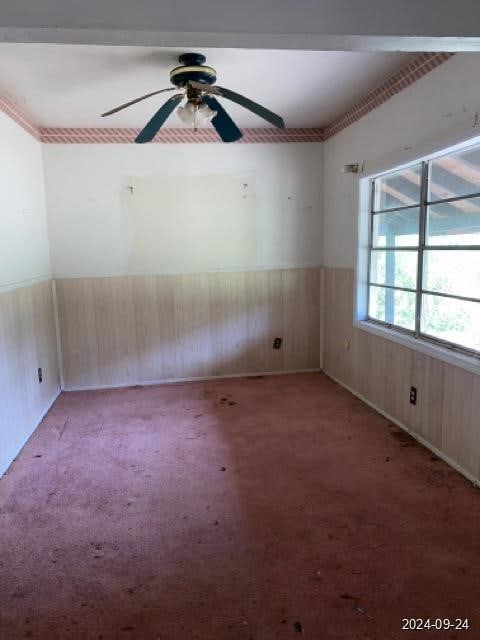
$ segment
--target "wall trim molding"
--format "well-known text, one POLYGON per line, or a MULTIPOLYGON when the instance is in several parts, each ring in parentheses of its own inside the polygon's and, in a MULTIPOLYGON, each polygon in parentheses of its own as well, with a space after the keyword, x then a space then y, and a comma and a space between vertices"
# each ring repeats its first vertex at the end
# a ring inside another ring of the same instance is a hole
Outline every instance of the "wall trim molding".
POLYGON ((33 137, 40 142, 40 132, 39 128, 30 116, 22 109, 11 98, 0 92, 0 112, 2 112, 11 119, 33 137))
POLYGON ((386 102, 391 98, 416 82, 452 57, 454 53, 439 52, 437 53, 423 53, 417 56, 361 99, 323 129, 324 140, 326 140, 334 136, 386 102))
POLYGON ((348 391, 378 413, 410 435, 456 471, 463 475, 466 479, 472 483, 475 488, 480 488, 480 478, 476 477, 424 438, 406 426, 400 421, 381 409, 361 394, 324 369, 323 373, 333 381, 348 391))
POLYGON ((54 276, 51 274, 44 274, 46 275, 36 276, 31 278, 13 282, 8 284, 0 285, 0 295, 5 293, 33 285, 42 282, 52 280, 54 276))
POLYGON ((233 374, 226 374, 214 376, 202 376, 178 378, 173 378, 159 379, 147 381, 138 381, 121 384, 102 385, 68 386, 62 387, 62 391, 68 392, 85 391, 90 391, 110 389, 128 388, 138 386, 152 386, 169 384, 169 385, 203 381, 227 379, 244 378, 263 376, 272 376, 305 373, 320 373, 323 371, 319 368, 307 369, 280 371, 268 371, 252 372, 233 374))
MULTIPOLYGON (((40 128, 40 141, 47 144, 132 144, 141 129, 115 128, 40 128)), ((242 128, 243 137, 237 142, 241 144, 298 143, 313 143, 323 141, 322 128, 295 128, 279 129, 263 127, 265 128, 242 128)), ((153 142, 159 144, 222 144, 221 140, 212 128, 200 128, 195 133, 192 129, 182 128, 170 128, 166 127, 156 136, 153 142)))
MULTIPOLYGON (((455 54, 446 52, 424 53, 418 55, 358 101, 330 123, 323 128, 289 128, 282 130, 269 127, 243 129, 243 137, 237 142, 242 144, 301 143, 321 142, 332 137, 351 125, 451 58, 455 54)), ((35 123, 31 117, 10 98, 0 94, 0 110, 8 116, 39 141, 46 144, 132 144, 140 129, 94 127, 90 128, 42 127, 35 123)), ((196 144, 200 143, 213 144, 222 143, 215 131, 211 128, 199 129, 196 133, 189 129, 179 128, 165 128, 156 137, 154 142, 160 144, 196 144)))
POLYGON ((84 279, 113 278, 128 278, 158 276, 193 275, 221 273, 230 274, 249 272, 280 271, 289 270, 322 269, 321 265, 317 263, 308 263, 304 264, 294 263, 284 263, 286 264, 274 265, 238 266, 234 267, 214 267, 196 270, 189 269, 181 270, 161 270, 152 272, 100 273, 91 274, 83 273, 55 274, 51 277, 55 280, 84 279))

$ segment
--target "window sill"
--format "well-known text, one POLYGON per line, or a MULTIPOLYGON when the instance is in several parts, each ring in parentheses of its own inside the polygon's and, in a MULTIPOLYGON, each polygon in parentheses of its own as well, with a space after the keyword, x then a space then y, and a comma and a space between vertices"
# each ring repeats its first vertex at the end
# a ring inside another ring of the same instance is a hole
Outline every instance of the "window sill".
POLYGON ((439 345, 433 344, 424 339, 411 336, 373 323, 365 320, 357 320, 353 323, 356 328, 392 341, 423 354, 437 359, 475 374, 480 375, 480 360, 475 357, 460 353, 439 345))

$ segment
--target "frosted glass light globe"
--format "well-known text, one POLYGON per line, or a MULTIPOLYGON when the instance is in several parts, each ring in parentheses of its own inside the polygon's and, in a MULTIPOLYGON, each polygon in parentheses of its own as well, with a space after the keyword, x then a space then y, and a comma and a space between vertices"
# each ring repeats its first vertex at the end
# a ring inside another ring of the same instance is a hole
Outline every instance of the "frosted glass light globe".
POLYGON ((211 122, 212 118, 216 116, 217 112, 212 110, 207 104, 203 103, 198 107, 197 116, 202 123, 211 122))
POLYGON ((185 106, 178 107, 177 113, 182 122, 188 125, 192 126, 202 125, 208 123, 217 113, 204 103, 202 103, 198 106, 191 102, 187 102, 185 106))

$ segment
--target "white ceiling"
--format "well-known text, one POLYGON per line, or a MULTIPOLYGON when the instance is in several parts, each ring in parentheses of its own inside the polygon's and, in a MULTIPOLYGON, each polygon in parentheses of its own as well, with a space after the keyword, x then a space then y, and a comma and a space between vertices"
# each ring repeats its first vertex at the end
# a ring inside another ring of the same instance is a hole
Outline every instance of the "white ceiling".
MULTIPOLYGON (((108 118, 100 118, 100 113, 140 95, 169 86, 169 71, 178 64, 178 56, 184 49, 118 46, 0 43, 0 90, 8 94, 42 126, 71 127, 142 127, 166 98, 161 95, 144 101, 108 118)), ((204 49, 200 51, 207 56, 207 63, 217 70, 218 84, 234 90, 262 104, 283 116, 288 127, 323 127, 408 61, 414 54, 381 52, 283 51, 243 49, 204 49)), ((240 127, 256 127, 267 126, 264 121, 240 107, 224 100, 223 104, 240 127)), ((174 113, 166 126, 180 127, 182 123, 174 113)))

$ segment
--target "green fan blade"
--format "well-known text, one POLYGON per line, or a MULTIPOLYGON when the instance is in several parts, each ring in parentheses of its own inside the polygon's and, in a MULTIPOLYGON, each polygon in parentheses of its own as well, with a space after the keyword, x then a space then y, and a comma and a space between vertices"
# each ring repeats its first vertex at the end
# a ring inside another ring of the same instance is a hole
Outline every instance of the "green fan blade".
POLYGON ((171 97, 168 101, 164 103, 138 135, 135 140, 136 143, 144 143, 149 142, 153 139, 167 119, 183 98, 183 94, 178 94, 171 97))
POLYGON ((203 83, 193 81, 189 81, 189 85, 198 90, 208 93, 224 97, 251 111, 272 124, 279 128, 285 128, 285 123, 283 118, 257 103, 235 92, 217 85, 210 86, 203 83))
POLYGON ((220 103, 213 97, 206 95, 204 95, 202 99, 213 111, 216 111, 216 115, 212 118, 211 122, 222 140, 225 142, 234 142, 242 137, 242 133, 235 123, 228 114, 220 103))

